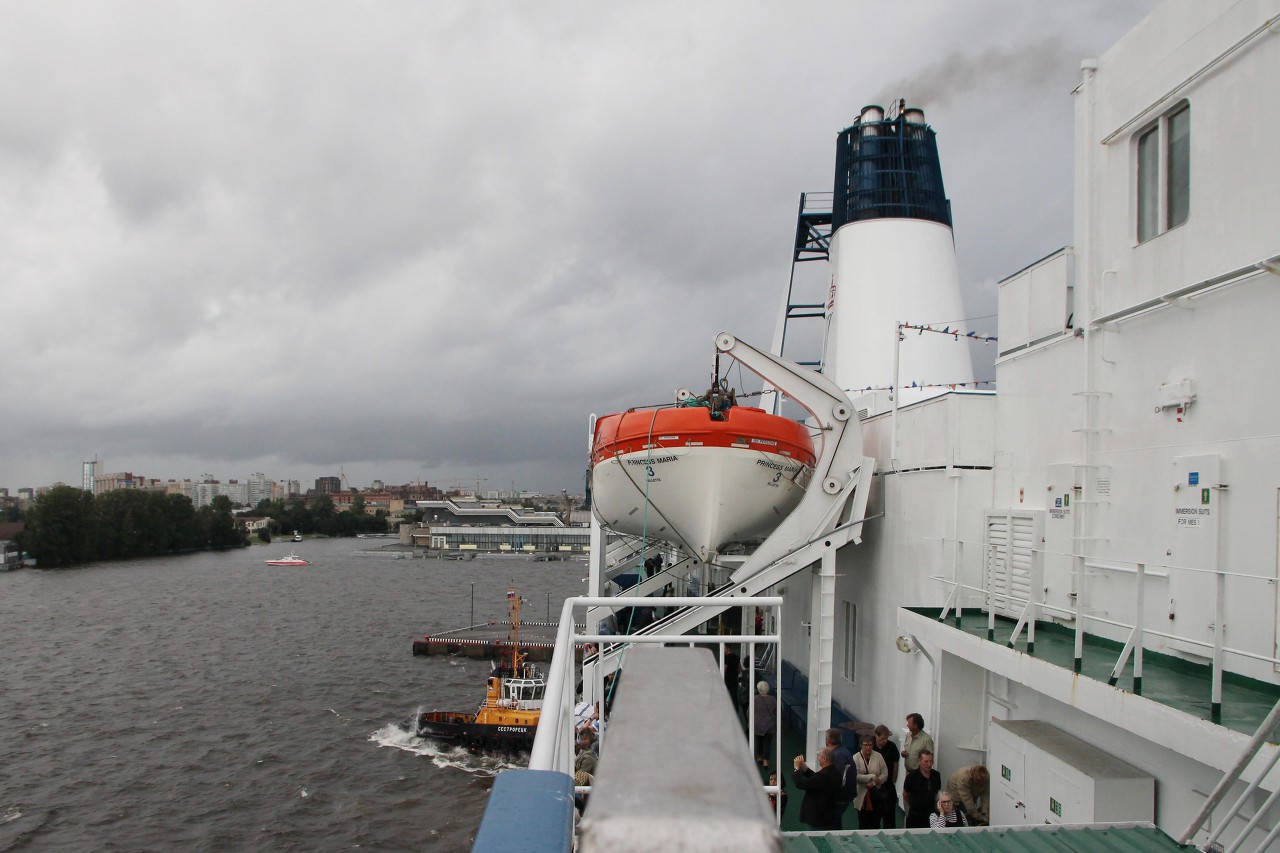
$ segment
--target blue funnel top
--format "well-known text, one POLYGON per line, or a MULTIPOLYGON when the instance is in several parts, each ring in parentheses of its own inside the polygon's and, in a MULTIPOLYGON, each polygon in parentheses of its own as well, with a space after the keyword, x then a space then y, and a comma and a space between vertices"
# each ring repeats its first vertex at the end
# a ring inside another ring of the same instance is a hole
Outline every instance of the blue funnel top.
POLYGON ((935 133, 923 120, 923 114, 916 110, 903 110, 896 118, 886 119, 878 108, 867 108, 860 119, 838 135, 832 221, 833 231, 850 222, 884 218, 907 218, 938 222, 950 227, 952 223, 950 205, 944 191, 935 133))

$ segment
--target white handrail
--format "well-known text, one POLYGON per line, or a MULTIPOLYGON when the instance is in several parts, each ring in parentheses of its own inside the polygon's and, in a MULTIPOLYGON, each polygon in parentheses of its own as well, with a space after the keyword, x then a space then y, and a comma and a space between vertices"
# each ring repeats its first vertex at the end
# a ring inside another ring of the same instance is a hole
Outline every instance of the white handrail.
MULTIPOLYGON (((631 644, 668 643, 706 644, 745 643, 758 644, 780 644, 779 634, 747 635, 606 635, 576 631, 574 610, 592 608, 619 609, 636 605, 635 599, 620 600, 614 597, 576 597, 566 599, 562 608, 554 653, 548 668, 541 715, 530 756, 529 769, 558 771, 572 776, 575 740, 573 709, 576 697, 576 681, 574 670, 577 646, 587 643, 626 645, 631 644)), ((780 609, 784 600, 779 596, 744 597, 728 599, 712 596, 686 597, 662 597, 661 604, 666 607, 770 607, 780 609)), ((782 624, 780 616, 774 624, 782 624)))

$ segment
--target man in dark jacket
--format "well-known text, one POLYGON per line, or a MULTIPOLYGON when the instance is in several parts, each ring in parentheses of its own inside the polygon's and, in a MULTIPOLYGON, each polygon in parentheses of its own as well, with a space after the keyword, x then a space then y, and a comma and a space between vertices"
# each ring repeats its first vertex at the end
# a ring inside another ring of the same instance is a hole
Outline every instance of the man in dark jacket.
POLYGON ((805 792, 801 805, 800 820, 812 830, 841 830, 841 810, 838 800, 842 781, 833 764, 833 750, 824 747, 818 754, 819 770, 815 772, 807 766, 803 756, 795 756, 793 783, 805 792))
POLYGON ((918 753, 919 764, 916 770, 909 771, 903 785, 904 806, 906 811, 905 828, 928 828, 931 814, 933 813, 937 795, 942 785, 941 775, 933 766, 933 752, 925 748, 918 753))

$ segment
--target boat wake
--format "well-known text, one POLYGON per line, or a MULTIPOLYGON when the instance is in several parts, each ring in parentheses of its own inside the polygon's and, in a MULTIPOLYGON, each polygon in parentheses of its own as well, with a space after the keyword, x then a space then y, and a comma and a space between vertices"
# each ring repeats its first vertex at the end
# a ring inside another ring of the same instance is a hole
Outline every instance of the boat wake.
MULTIPOLYGON (((404 729, 399 723, 390 723, 370 734, 369 740, 381 746, 398 749, 428 758, 437 767, 450 767, 480 775, 494 776, 505 770, 525 767, 525 764, 512 761, 510 756, 494 754, 475 754, 464 748, 421 737, 404 729)), ((409 719, 416 719, 417 712, 409 719)))

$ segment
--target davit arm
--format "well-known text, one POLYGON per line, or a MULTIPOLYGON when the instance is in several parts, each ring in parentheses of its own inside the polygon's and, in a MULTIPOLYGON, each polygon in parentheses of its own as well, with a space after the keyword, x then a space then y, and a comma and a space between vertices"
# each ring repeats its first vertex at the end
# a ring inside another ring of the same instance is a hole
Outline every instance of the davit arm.
POLYGON ((736 592, 749 595, 760 589, 762 581, 777 582, 757 574, 778 575, 777 581, 819 558, 822 548, 837 547, 849 541, 859 542, 874 461, 864 456, 861 426, 853 405, 845 393, 829 378, 746 344, 730 334, 721 332, 716 338, 716 350, 732 357, 804 407, 820 432, 821 446, 814 468, 814 475, 800 503, 731 578, 736 592))

